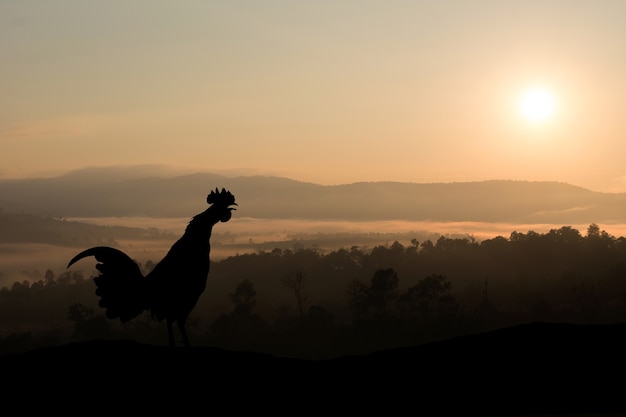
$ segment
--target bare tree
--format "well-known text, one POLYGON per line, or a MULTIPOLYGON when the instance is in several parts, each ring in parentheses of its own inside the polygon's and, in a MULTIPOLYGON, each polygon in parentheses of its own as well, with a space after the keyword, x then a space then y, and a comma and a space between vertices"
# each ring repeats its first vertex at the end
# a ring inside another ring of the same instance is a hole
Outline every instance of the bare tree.
POLYGON ((281 281, 284 286, 293 293, 296 299, 299 314, 301 318, 304 318, 304 314, 305 308, 308 303, 308 296, 304 292, 307 276, 303 271, 297 271, 293 274, 283 278, 281 281))

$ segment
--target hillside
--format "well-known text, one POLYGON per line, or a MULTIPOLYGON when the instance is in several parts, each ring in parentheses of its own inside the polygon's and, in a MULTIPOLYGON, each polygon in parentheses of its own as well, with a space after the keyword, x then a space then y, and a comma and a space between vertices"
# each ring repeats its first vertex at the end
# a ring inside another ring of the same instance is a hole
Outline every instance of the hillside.
POLYGON ((626 222, 626 194, 599 193, 564 183, 512 181, 498 180, 481 182, 424 184, 388 182, 357 183, 334 186, 325 186, 275 177, 253 176, 228 177, 207 173, 165 177, 153 176, 123 176, 114 168, 73 172, 60 177, 44 179, 0 180, 0 207, 8 211, 19 211, 61 217, 136 216, 159 217, 186 217, 204 207, 206 194, 212 189, 225 187, 234 193, 240 205, 237 216, 267 219, 304 219, 367 220, 464 221, 577 224, 626 222))
POLYGON ((3 379, 10 382, 4 392, 12 399, 31 396, 34 389, 24 388, 36 384, 39 402, 26 404, 27 408, 45 404, 46 410, 54 410, 55 401, 65 397, 63 409, 73 409, 73 400, 103 409, 157 411, 172 408, 179 412, 188 409, 229 409, 235 413, 265 412, 294 414, 324 412, 331 410, 348 412, 352 415, 375 412, 444 415, 455 413, 490 416, 579 414, 584 415, 625 412, 623 375, 626 371, 624 325, 588 326, 537 322, 486 333, 452 339, 436 343, 377 352, 372 354, 317 361, 301 360, 205 347, 172 349, 126 341, 89 341, 0 357, 3 379))
POLYGON ((113 226, 101 226, 38 215, 21 213, 0 212, 0 243, 41 243, 60 246, 68 246, 98 244, 116 245, 116 239, 138 239, 142 240, 166 238, 172 240, 174 238, 167 233, 157 229, 145 229, 133 227, 113 226))

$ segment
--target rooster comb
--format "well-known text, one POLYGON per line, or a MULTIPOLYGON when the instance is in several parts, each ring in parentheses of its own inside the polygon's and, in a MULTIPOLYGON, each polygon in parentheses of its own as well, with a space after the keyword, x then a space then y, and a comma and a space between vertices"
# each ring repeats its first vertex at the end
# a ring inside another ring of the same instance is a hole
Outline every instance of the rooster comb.
POLYGON ((235 198, 233 194, 223 188, 220 192, 217 187, 215 190, 210 192, 207 197, 207 204, 218 204, 226 206, 233 205, 237 205, 235 202, 235 198))

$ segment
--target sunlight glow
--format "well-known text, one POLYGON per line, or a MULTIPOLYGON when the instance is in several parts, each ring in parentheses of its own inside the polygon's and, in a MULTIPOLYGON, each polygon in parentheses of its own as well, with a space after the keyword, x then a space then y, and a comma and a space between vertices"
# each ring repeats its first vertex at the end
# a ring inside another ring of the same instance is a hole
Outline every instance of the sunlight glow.
POLYGON ((535 89, 527 91, 521 98, 520 106, 523 116, 528 120, 532 122, 542 122, 548 119, 553 115, 555 107, 555 100, 553 95, 550 91, 542 89, 535 89))

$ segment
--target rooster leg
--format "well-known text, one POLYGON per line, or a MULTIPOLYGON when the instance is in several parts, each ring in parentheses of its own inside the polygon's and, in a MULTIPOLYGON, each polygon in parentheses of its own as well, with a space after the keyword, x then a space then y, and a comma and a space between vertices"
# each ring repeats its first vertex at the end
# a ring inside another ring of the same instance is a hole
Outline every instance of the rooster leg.
POLYGON ((182 319, 177 321, 179 329, 180 332, 183 339, 183 342, 186 347, 190 347, 190 343, 186 332, 185 325, 186 320, 182 319))
POLYGON ((169 346, 171 347, 175 347, 175 343, 173 333, 173 324, 172 320, 168 319, 166 320, 168 333, 169 342, 169 346))

